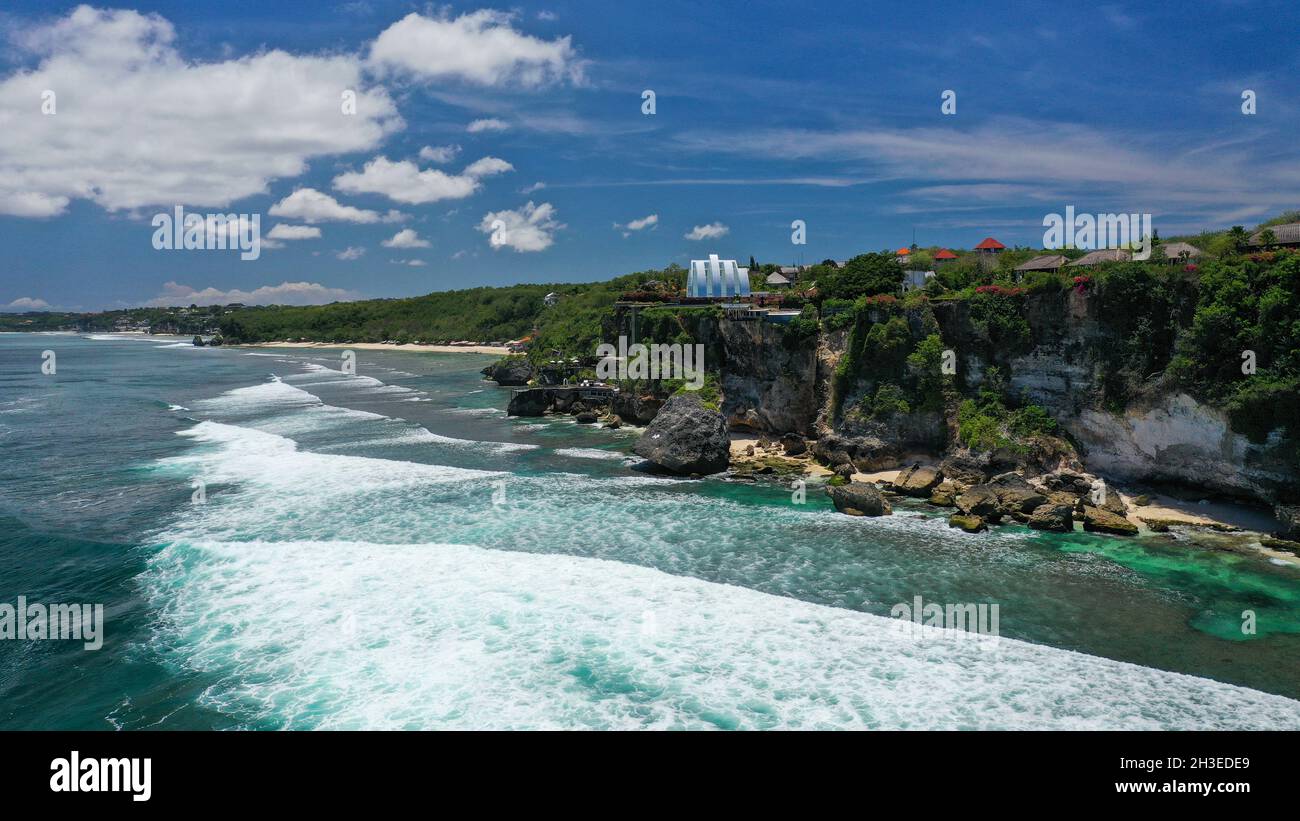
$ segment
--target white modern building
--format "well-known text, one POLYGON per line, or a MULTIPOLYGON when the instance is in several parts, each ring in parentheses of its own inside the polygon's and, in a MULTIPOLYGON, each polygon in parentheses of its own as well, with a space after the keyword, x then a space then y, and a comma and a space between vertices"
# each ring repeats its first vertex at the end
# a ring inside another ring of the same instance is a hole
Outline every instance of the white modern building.
POLYGON ((687 296, 693 298, 733 298, 750 296, 749 269, 738 266, 735 260, 722 260, 715 254, 711 254, 707 260, 692 260, 689 272, 687 286, 687 296))

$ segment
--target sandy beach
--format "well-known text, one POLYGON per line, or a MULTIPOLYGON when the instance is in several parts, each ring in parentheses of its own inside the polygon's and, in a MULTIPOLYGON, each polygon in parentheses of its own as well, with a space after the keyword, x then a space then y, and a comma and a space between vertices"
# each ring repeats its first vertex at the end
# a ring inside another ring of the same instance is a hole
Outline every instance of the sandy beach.
POLYGON ((251 343, 233 347, 317 348, 376 350, 399 350, 444 353, 473 353, 505 356, 510 353, 507 348, 483 345, 463 346, 421 344, 347 343, 300 342, 268 342, 264 343, 251 343))

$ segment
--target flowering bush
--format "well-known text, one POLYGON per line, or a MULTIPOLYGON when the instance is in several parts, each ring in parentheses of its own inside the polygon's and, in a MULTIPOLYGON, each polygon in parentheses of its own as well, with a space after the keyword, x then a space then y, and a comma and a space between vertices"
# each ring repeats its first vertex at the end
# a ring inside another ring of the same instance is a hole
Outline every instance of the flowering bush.
POLYGON ((1008 287, 997 285, 986 285, 975 288, 976 294, 988 294, 997 296, 1012 297, 1021 295, 1026 293, 1026 289, 1019 287, 1008 287))

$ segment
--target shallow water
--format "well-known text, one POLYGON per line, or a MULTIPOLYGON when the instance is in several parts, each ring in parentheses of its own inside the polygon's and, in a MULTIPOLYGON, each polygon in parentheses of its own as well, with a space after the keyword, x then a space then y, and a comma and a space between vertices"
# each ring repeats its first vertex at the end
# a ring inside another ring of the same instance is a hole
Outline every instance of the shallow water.
POLYGON ((477 374, 490 356, 359 350, 357 377, 342 374, 337 350, 198 349, 135 338, 0 334, 0 601, 104 602, 108 625, 104 649, 90 653, 69 642, 0 642, 0 727, 1300 727, 1300 572, 1259 559, 1154 537, 1138 540, 1004 528, 976 536, 957 533, 925 505, 903 502, 891 518, 859 519, 837 515, 814 484, 800 505, 785 487, 659 478, 634 469, 631 432, 504 416, 508 393, 477 374), (937 603, 997 603, 1001 640, 994 642, 901 632, 889 609, 918 595, 937 603), (43 349, 57 351, 58 374, 39 373, 43 349), (1241 611, 1256 612, 1257 634, 1241 634, 1241 611))

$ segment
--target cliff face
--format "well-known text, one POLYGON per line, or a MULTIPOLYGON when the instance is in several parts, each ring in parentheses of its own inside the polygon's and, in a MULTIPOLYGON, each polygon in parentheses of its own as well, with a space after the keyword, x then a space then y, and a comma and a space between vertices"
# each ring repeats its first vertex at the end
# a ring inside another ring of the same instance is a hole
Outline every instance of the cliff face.
MULTIPOLYGON (((1264 445, 1253 444, 1243 435, 1232 431, 1226 413, 1164 386, 1158 376, 1152 374, 1140 396, 1121 411, 1104 408, 1099 400, 1106 367, 1099 355, 1106 345, 1118 344, 1093 293, 1068 290, 1060 294, 1032 294, 1027 301, 1027 314, 1033 337, 1032 350, 1006 359, 1012 390, 1045 407, 1081 447, 1083 463, 1089 470, 1119 479, 1175 482, 1272 502, 1285 500, 1300 492, 1300 467, 1278 441, 1279 431, 1264 445)), ((951 311, 947 317, 956 339, 972 332, 960 311, 951 311)), ((978 374, 986 363, 973 356, 962 363, 968 374, 978 374)))
MULTIPOLYGON (((935 302, 930 306, 945 346, 957 352, 959 382, 967 391, 979 385, 988 366, 997 364, 1008 378, 1011 393, 1045 407, 1078 446, 1086 469, 1115 479, 1181 483, 1273 503, 1300 500, 1300 468, 1292 449, 1281 444, 1278 431, 1264 444, 1253 444, 1244 435, 1233 432, 1224 412, 1164 386, 1153 374, 1123 410, 1104 407, 1102 387, 1107 377, 1105 351, 1119 341, 1094 293, 1072 290, 1028 295, 1025 306, 1031 339, 1016 350, 1000 349, 972 322, 969 302, 935 302)), ((705 345, 709 370, 719 378, 723 394, 722 411, 731 426, 777 435, 789 432, 826 437, 827 447, 843 449, 865 464, 889 468, 913 451, 932 451, 937 457, 954 443, 952 412, 914 411, 872 420, 853 410, 873 388, 869 379, 851 383, 836 415, 832 397, 836 369, 851 343, 847 330, 825 332, 815 339, 789 343, 781 326, 763 321, 732 321, 716 316, 685 321, 681 329, 705 345)), ((625 334, 629 327, 624 316, 614 327, 625 334)), ((915 327, 917 319, 909 309, 907 321, 915 327)), ((914 337, 929 331, 912 327, 914 337)))

